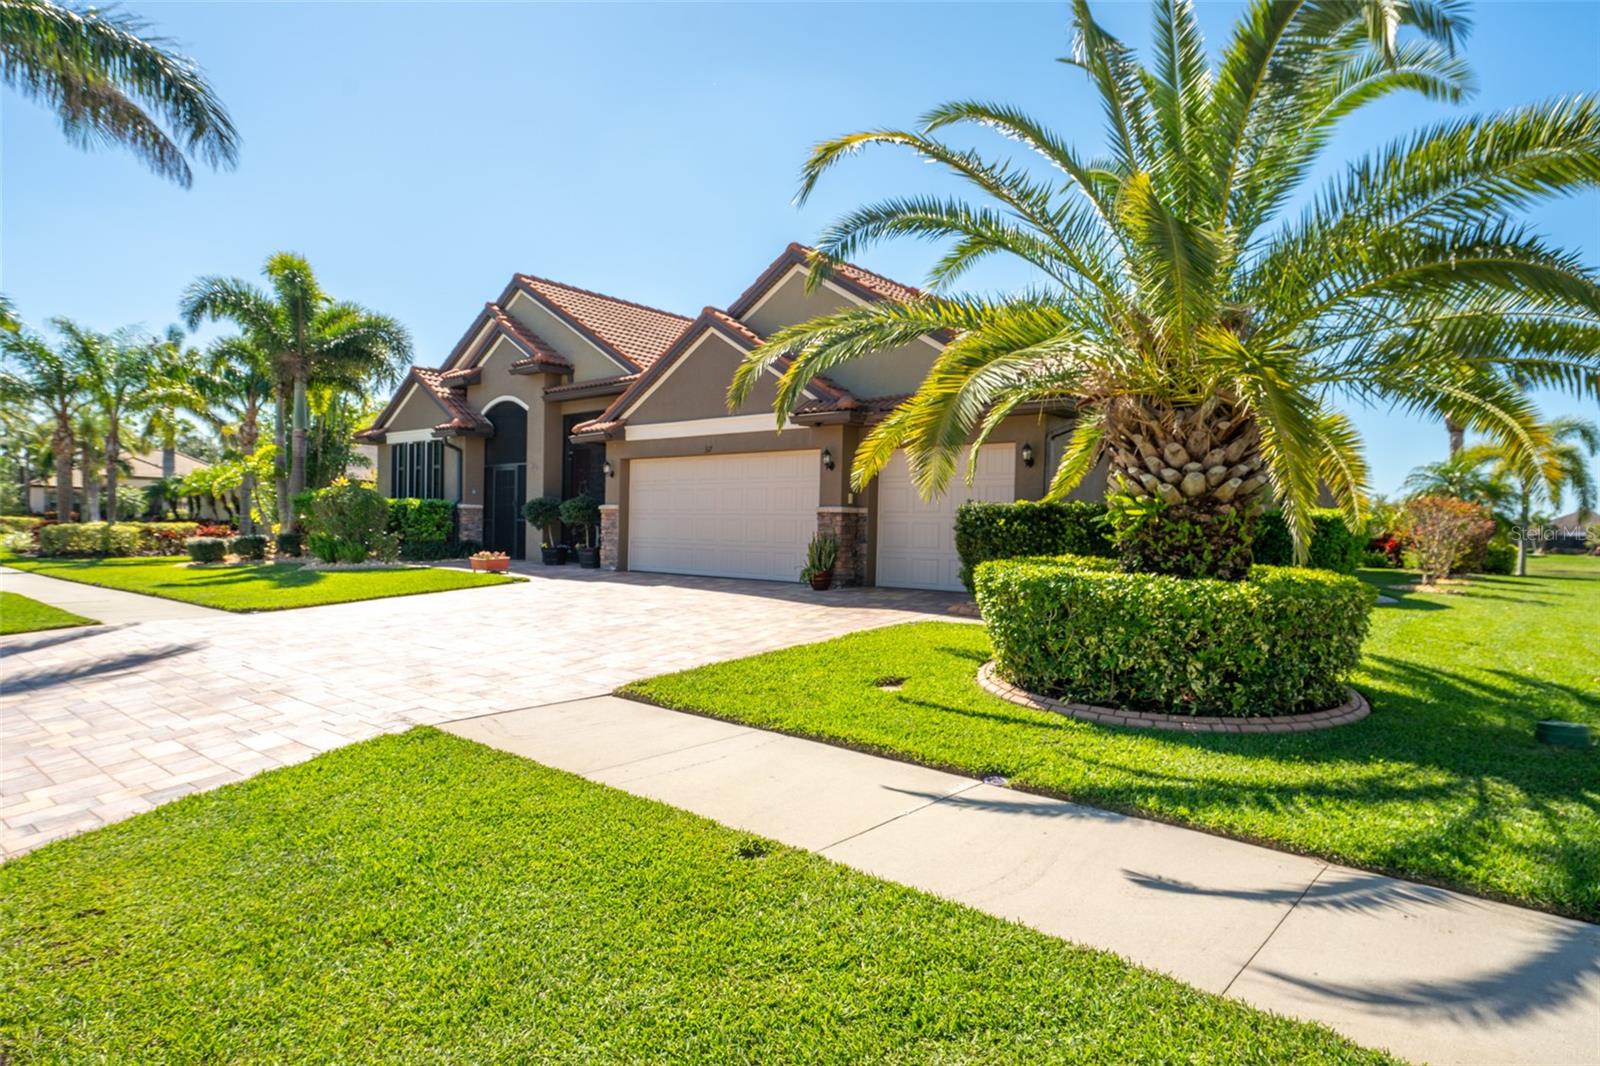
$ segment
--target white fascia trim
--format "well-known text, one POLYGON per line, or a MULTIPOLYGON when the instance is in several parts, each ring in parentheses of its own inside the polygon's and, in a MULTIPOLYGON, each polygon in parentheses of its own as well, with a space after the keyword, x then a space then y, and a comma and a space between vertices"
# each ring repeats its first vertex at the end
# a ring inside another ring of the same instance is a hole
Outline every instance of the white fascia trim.
POLYGON ((407 443, 434 439, 432 428, 385 432, 385 443, 407 443))
POLYGON ((505 394, 494 398, 481 405, 479 409, 480 413, 485 413, 498 403, 505 402, 510 402, 520 407, 525 411, 529 410, 529 405, 523 400, 515 396, 509 394, 505 394))
MULTIPOLYGON (((624 409, 613 416, 613 420, 621 420, 648 400, 651 395, 674 373, 688 361, 702 344, 713 335, 743 355, 744 351, 713 326, 708 325, 702 335, 689 348, 679 355, 653 383, 624 409)), ((817 399, 816 394, 809 389, 803 389, 803 394, 808 398, 817 399)), ((719 422, 726 419, 714 418, 696 421, 719 422)), ((638 439, 630 426, 628 433, 630 439, 638 439)), ((776 377, 781 375, 769 367, 767 371, 776 377)))
POLYGON ((468 359, 477 351, 483 342, 486 333, 498 328, 498 324, 491 316, 474 336, 470 344, 463 348, 457 361, 446 365, 443 370, 456 369, 459 363, 468 359))
MULTIPOLYGON (((788 272, 771 285, 763 296, 745 312, 742 321, 754 314, 785 285, 797 273, 805 273, 808 269, 803 265, 797 264, 788 272)), ((850 295, 851 299, 859 301, 853 294, 845 294, 850 295)))
POLYGON ((768 413, 751 415, 718 417, 649 424, 629 424, 626 428, 627 441, 672 439, 767 431, 777 433, 774 415, 768 413))

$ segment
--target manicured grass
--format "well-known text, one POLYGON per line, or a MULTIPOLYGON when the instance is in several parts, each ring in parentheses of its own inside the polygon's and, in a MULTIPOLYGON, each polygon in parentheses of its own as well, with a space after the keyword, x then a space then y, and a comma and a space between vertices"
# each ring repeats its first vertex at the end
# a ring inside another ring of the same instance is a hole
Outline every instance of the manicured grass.
POLYGON ((633 796, 424 728, 367 742, 41 849, 0 867, 0 1059, 19 1062, 881 1062, 1386 1062, 1318 1027, 1263 1014, 1120 961, 633 796))
POLYGON ((96 624, 95 620, 71 613, 18 594, 0 591, 0 635, 11 635, 46 630, 96 624))
MULTIPOLYGON (((1336 730, 1283 736, 1193 735, 1111 729, 1023 708, 985 694, 973 678, 990 651, 981 626, 944 623, 905 625, 639 682, 623 691, 653 702, 976 774, 1001 774, 1018 786, 1199 827, 1356 865, 1600 920, 1600 752, 1549 749, 1532 738, 1537 718, 1600 723, 1600 558, 1555 557, 1532 560, 1530 578, 1480 577, 1453 594, 1408 593, 1398 606, 1377 609, 1355 686, 1372 700, 1371 718, 1336 730), (883 691, 873 682, 888 675, 907 678, 899 691, 883 691)), ((1387 588, 1415 578, 1399 572, 1365 571, 1363 576, 1387 588)))
POLYGON ((268 611, 500 584, 522 579, 502 575, 429 567, 383 570, 316 570, 289 563, 267 563, 245 566, 190 567, 185 559, 170 558, 47 559, 14 557, 4 559, 7 566, 53 577, 237 612, 268 611))

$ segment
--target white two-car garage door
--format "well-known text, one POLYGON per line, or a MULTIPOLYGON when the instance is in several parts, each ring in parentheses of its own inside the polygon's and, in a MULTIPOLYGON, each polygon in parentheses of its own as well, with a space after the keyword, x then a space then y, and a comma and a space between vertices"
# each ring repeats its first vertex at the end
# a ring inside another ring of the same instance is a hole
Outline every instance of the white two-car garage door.
POLYGON ((634 460, 630 465, 627 566, 629 570, 794 581, 804 565, 807 544, 816 530, 820 476, 819 453, 813 450, 634 460))
POLYGON ((960 562, 954 544, 955 509, 965 501, 1009 502, 1015 499, 1015 461, 1013 444, 993 444, 980 448, 975 479, 969 487, 965 480, 965 457, 942 497, 924 502, 912 483, 903 454, 897 454, 878 478, 876 583, 881 586, 961 591, 960 562))

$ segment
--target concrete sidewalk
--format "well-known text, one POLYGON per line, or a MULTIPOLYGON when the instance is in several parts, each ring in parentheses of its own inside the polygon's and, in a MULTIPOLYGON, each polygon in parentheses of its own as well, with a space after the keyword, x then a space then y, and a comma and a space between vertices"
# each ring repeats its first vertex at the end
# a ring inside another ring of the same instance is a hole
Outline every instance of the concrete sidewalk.
POLYGON ((148 621, 228 617, 226 612, 158 597, 132 593, 0 567, 0 590, 18 594, 108 625, 122 625, 148 621))
POLYGON ((1111 951, 1190 983, 1279 1013, 1323 1022, 1353 1039, 1413 1060, 1440 1063, 1600 1064, 1600 927, 1131 817, 1022 793, 952 774, 607 696, 507 712, 447 724, 450 732, 821 854, 872 874, 925 890, 1075 942, 1111 951))

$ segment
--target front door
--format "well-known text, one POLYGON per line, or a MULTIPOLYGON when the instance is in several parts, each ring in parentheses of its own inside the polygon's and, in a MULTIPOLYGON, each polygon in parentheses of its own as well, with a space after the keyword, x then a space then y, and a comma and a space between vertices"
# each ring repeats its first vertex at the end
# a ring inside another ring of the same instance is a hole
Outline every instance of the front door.
POLYGON ((488 495, 485 505, 484 527, 485 549, 502 551, 514 558, 525 558, 526 525, 521 516, 525 493, 525 464, 489 466, 485 479, 488 495))

